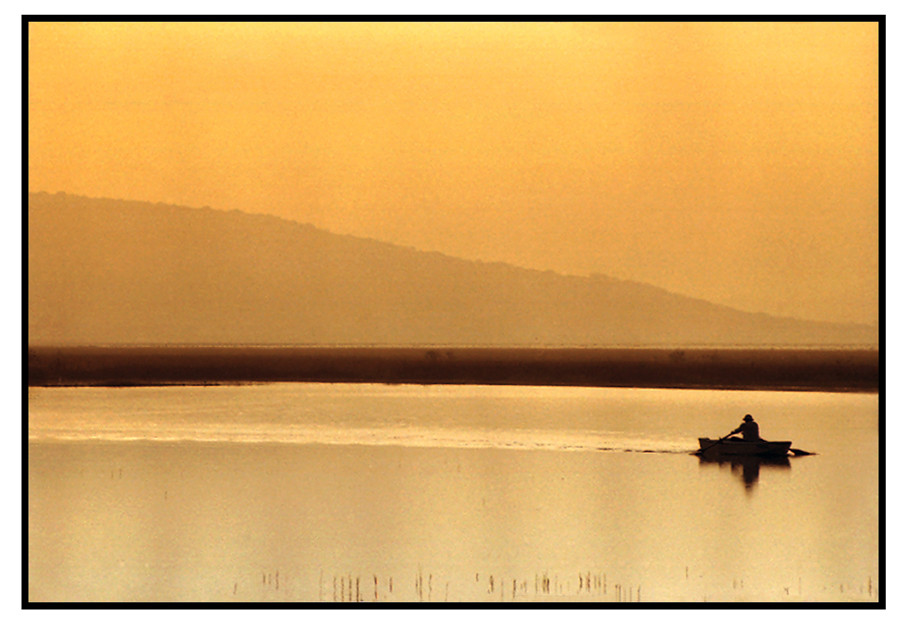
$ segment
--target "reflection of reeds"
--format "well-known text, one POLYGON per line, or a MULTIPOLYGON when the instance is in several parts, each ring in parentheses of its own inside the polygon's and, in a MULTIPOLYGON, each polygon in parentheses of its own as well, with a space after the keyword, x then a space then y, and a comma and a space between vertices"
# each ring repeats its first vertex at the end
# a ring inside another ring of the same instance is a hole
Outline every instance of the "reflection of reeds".
MULTIPOLYGON (((399 596, 394 594, 394 581, 392 575, 383 579, 377 574, 371 573, 364 576, 366 585, 363 585, 363 577, 350 574, 333 575, 331 600, 335 602, 380 602, 384 601, 399 602, 414 601, 425 602, 458 600, 473 601, 483 594, 486 601, 545 601, 580 597, 584 600, 608 600, 608 575, 588 570, 564 577, 544 571, 535 573, 533 579, 505 575, 473 573, 473 591, 451 596, 451 580, 422 569, 420 564, 413 578, 412 594, 399 596), (443 583, 443 599, 441 595, 439 583, 443 583), (372 587, 367 587, 369 575, 372 587)), ((611 582, 613 602, 641 602, 641 586, 632 586, 611 582)), ((263 585, 279 588, 279 570, 273 576, 263 573, 263 585)), ((319 571, 319 601, 324 600, 324 570, 319 571)))
POLYGON ((416 587, 420 603, 423 600, 423 593, 422 589, 423 585, 423 580, 422 571, 420 565, 418 572, 418 576, 416 580, 416 587))
MULTIPOLYGON (((332 594, 331 601, 336 602, 363 602, 370 599, 374 602, 379 602, 382 598, 380 590, 382 583, 377 574, 372 574, 372 586, 371 595, 364 584, 361 575, 354 578, 348 573, 344 575, 334 575, 332 579, 332 594), (338 592, 338 577, 339 579, 339 595, 338 592)), ((383 598, 390 598, 394 591, 393 582, 393 577, 387 577, 387 593, 383 598)), ((320 586, 319 591, 319 601, 323 600, 323 593, 320 586)), ((321 585, 324 571, 320 571, 319 585, 321 585)), ((418 591, 419 578, 416 582, 418 591)), ((365 584, 369 583, 366 576, 365 584)))
MULTIPOLYGON (((642 603, 642 585, 631 585, 614 578, 609 584, 607 573, 588 570, 563 576, 546 571, 534 573, 534 578, 497 574, 471 573, 471 588, 460 586, 452 579, 423 570, 420 565, 410 591, 396 596, 393 576, 383 577, 373 573, 355 576, 350 572, 332 575, 330 600, 334 602, 377 602, 445 601, 544 602, 554 600, 633 602, 642 603), (455 588, 452 596, 451 583, 455 588)), ((831 593, 834 600, 879 600, 880 589, 870 574, 865 583, 849 581, 821 586, 821 591, 831 593)), ((285 571, 283 580, 279 569, 272 572, 262 571, 259 600, 269 600, 268 596, 282 600, 307 599, 303 597, 294 598, 295 591, 285 571), (284 586, 281 593, 281 579, 284 586)), ((776 587, 776 600, 809 600, 803 597, 803 578, 798 576, 796 585, 776 587)), ((746 581, 741 578, 732 578, 723 591, 743 592, 746 581)), ((325 572, 321 568, 318 578, 318 601, 326 601, 325 572)), ((248 588, 239 596, 239 579, 233 578, 232 596, 234 600, 248 600, 248 588)), ((723 593, 713 594, 701 594, 702 601, 726 600, 723 593)), ((688 566, 685 570, 685 578, 689 581, 690 573, 688 566)))

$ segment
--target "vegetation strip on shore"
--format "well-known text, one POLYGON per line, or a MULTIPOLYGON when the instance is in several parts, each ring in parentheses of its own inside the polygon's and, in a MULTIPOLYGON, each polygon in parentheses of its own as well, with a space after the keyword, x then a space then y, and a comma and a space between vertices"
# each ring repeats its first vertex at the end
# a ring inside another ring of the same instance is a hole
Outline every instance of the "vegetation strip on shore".
POLYGON ((483 348, 295 347, 132 346, 128 347, 29 347, 28 352, 28 385, 33 386, 114 386, 263 382, 281 381, 446 384, 562 385, 584 386, 855 391, 875 392, 879 387, 879 350, 799 349, 533 348, 483 348))

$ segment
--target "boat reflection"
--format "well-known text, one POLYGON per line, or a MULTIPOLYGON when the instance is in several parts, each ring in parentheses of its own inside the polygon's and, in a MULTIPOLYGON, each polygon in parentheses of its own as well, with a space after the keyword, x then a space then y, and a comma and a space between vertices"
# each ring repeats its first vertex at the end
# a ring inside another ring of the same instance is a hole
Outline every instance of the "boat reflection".
POLYGON ((716 464, 720 467, 728 464, 732 473, 739 474, 746 490, 751 490, 758 481, 761 467, 766 467, 770 469, 790 469, 790 462, 788 456, 772 457, 746 456, 722 456, 700 456, 700 466, 707 464, 716 464))

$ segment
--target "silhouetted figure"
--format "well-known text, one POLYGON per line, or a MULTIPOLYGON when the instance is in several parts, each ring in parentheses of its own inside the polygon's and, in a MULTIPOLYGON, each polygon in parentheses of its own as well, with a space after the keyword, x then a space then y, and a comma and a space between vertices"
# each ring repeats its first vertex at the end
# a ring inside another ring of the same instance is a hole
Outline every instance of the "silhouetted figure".
POLYGON ((747 414, 742 421, 744 421, 738 428, 731 432, 731 434, 741 433, 744 441, 756 442, 761 440, 759 433, 759 427, 751 415, 747 414))

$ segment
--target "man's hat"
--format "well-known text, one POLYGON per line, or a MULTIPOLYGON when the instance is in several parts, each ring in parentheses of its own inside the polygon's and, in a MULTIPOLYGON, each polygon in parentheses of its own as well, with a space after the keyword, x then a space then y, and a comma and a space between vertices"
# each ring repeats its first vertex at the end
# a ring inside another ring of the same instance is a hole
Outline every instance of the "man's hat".
POLYGON ((751 415, 747 414, 743 419, 745 421, 750 422, 748 421, 753 421, 753 417, 751 415))

